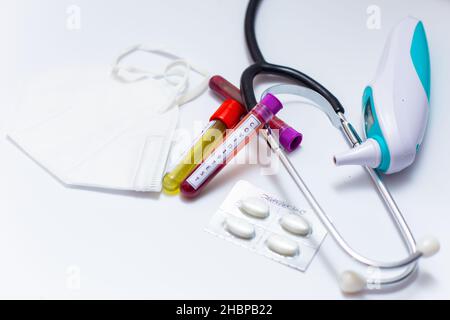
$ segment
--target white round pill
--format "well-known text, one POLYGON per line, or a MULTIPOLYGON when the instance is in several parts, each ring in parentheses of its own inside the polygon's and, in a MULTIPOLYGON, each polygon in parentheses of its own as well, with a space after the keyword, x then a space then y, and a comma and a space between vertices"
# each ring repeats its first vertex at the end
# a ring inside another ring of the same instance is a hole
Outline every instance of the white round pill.
POLYGON ((260 219, 264 219, 268 217, 270 213, 270 209, 269 206, 266 201, 256 197, 250 197, 241 201, 240 206, 241 211, 250 216, 256 218, 260 219))
POLYGON ((225 228, 228 232, 237 237, 240 238, 249 240, 255 237, 255 230, 254 226, 247 222, 243 220, 235 218, 236 217, 228 217, 225 221, 225 228))
POLYGON ((293 214, 290 214, 283 216, 280 221, 280 226, 281 224, 282 228, 291 233, 295 235, 304 236, 308 236, 311 232, 311 227, 308 221, 302 217, 298 215, 293 214))
POLYGON ((298 254, 299 253, 299 249, 298 244, 294 241, 284 237, 277 235, 272 235, 267 239, 266 244, 270 250, 281 255, 285 256, 292 257, 298 254))

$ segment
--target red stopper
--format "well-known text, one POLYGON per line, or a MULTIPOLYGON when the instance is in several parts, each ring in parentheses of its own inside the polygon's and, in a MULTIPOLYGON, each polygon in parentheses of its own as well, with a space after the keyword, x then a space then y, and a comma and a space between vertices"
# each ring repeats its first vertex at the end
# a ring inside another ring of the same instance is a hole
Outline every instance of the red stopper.
POLYGON ((227 129, 231 129, 235 127, 239 122, 242 116, 247 113, 246 109, 238 102, 232 99, 227 99, 217 110, 211 117, 209 121, 219 120, 223 122, 227 128, 227 129))

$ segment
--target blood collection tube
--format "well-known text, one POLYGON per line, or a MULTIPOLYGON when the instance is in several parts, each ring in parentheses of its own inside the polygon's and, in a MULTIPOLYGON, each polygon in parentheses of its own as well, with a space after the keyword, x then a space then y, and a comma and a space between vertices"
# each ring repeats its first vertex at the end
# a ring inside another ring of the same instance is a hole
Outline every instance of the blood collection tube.
POLYGON ((180 188, 182 195, 191 198, 197 196, 202 189, 207 185, 209 181, 215 177, 236 154, 257 134, 258 130, 264 127, 283 107, 280 101, 274 95, 267 94, 236 126, 231 132, 226 135, 224 141, 207 155, 202 163, 198 165, 186 179, 181 183, 180 188))
MULTIPOLYGON (((302 141, 302 134, 297 131, 287 124, 282 120, 275 116, 269 123, 270 128, 274 130, 279 130, 279 141, 280 143, 286 151, 291 152, 297 149, 300 145, 302 141)), ((243 104, 240 92, 238 88, 224 78, 220 76, 216 75, 211 78, 209 84, 210 89, 217 93, 219 95, 226 99, 230 98, 235 100, 242 104, 243 104)))
POLYGON ((242 98, 240 92, 240 90, 230 82, 228 81, 224 78, 221 76, 217 75, 210 78, 209 85, 210 89, 222 97, 226 99, 230 98, 242 104, 243 104, 242 98))
POLYGON ((239 122, 241 118, 246 112, 245 108, 235 100, 229 99, 223 103, 211 117, 209 122, 202 132, 193 142, 191 146, 183 155, 178 163, 170 172, 166 173, 163 179, 163 190, 166 194, 173 195, 178 194, 181 182, 192 172, 197 165, 203 161, 203 157, 211 149, 220 144, 223 140, 222 138, 227 129, 232 129, 239 122))

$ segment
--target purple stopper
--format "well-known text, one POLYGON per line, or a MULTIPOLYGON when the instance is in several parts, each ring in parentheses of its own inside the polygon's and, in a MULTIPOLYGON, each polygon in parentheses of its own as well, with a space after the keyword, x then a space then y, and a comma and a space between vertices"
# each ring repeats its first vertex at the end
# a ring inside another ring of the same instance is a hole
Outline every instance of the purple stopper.
POLYGON ((268 108, 273 114, 274 115, 278 113, 283 107, 282 103, 273 95, 269 93, 265 95, 261 101, 261 105, 262 104, 268 108))
POLYGON ((291 152, 297 149, 301 143, 303 138, 302 134, 290 127, 286 127, 286 128, 280 130, 279 137, 279 141, 280 143, 286 151, 291 152))

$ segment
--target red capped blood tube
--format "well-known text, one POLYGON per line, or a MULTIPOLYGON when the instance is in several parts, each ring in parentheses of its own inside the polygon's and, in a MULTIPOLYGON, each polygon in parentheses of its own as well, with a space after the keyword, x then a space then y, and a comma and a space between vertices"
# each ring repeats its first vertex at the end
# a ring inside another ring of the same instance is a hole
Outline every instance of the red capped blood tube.
POLYGON ((227 134, 223 142, 208 154, 204 161, 196 167, 188 177, 181 183, 180 188, 181 194, 186 197, 192 198, 197 196, 200 192, 225 166, 258 132, 258 130, 263 128, 283 107, 280 101, 274 95, 267 94, 236 126, 231 132, 227 134))

